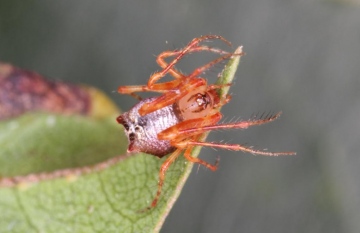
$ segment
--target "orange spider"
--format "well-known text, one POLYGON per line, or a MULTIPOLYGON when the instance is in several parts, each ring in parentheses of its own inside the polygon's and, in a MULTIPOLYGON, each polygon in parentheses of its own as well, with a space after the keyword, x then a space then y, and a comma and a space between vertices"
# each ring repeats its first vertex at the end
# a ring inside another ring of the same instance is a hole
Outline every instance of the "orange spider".
POLYGON ((280 113, 263 118, 231 123, 218 124, 223 115, 219 111, 220 107, 230 101, 231 95, 220 96, 218 90, 231 84, 219 85, 208 85, 206 79, 198 76, 216 64, 233 56, 243 56, 242 52, 234 54, 215 48, 199 44, 206 40, 218 39, 230 45, 223 37, 215 35, 206 35, 194 39, 186 46, 180 50, 166 51, 157 56, 157 62, 163 70, 152 75, 149 80, 147 85, 131 86, 119 86, 118 92, 131 95, 141 100, 138 104, 117 118, 118 123, 123 125, 129 141, 128 152, 145 152, 156 156, 160 158, 168 154, 172 153, 163 163, 160 169, 157 193, 149 208, 155 207, 160 197, 166 171, 169 167, 184 150, 184 157, 191 162, 200 164, 214 171, 218 168, 218 159, 214 165, 192 156, 191 151, 196 146, 206 146, 234 150, 238 150, 267 156, 288 155, 293 155, 295 152, 270 152, 258 150, 237 144, 225 144, 201 141, 202 134, 215 129, 239 128, 244 129, 254 125, 259 125, 270 122, 279 117, 280 113), (220 54, 220 57, 196 69, 189 75, 183 74, 175 68, 175 64, 187 54, 200 51, 208 51, 220 54), (135 92, 144 92, 149 91, 163 93, 159 96, 142 100, 135 92), (175 78, 171 81, 159 83, 158 81, 168 74, 175 78), (175 57, 169 64, 164 60, 169 57, 175 57))

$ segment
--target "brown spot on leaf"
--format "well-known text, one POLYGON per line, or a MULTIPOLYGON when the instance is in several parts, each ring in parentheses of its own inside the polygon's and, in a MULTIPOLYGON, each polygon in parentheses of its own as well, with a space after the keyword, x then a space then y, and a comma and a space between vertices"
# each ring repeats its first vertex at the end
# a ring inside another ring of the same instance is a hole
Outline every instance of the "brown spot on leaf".
POLYGON ((22 114, 29 111, 41 111, 62 114, 80 114, 87 115, 90 111, 90 97, 85 88, 78 86, 58 81, 54 81, 48 80, 36 73, 15 67, 8 64, 0 63, 0 120, 8 119, 22 114))

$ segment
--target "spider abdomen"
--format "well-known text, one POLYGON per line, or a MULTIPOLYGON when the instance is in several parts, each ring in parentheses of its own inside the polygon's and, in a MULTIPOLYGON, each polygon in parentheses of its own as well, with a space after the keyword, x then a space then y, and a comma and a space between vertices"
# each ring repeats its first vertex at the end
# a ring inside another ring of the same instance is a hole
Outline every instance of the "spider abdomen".
POLYGON ((124 126, 126 135, 127 135, 129 141, 128 152, 142 152, 151 154, 156 156, 161 157, 174 151, 176 149, 166 140, 158 140, 158 133, 172 126, 176 125, 180 121, 174 113, 173 105, 167 106, 145 115, 141 116, 138 111, 143 104, 151 102, 156 98, 149 98, 141 101, 128 111, 124 113, 117 118, 117 121, 124 126))

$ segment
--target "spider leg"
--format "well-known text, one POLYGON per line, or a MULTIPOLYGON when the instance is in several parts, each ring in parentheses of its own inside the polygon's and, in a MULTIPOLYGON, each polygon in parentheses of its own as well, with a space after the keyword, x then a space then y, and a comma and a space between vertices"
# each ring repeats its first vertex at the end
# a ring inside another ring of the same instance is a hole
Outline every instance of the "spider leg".
MULTIPOLYGON (((187 77, 182 74, 174 68, 168 68, 173 66, 179 60, 175 60, 181 56, 179 56, 170 63, 163 71, 155 73, 151 77, 148 84, 148 88, 151 85, 151 89, 155 89, 156 87, 159 91, 161 89, 154 86, 157 84, 152 84, 149 83, 158 81, 161 77, 164 77, 167 72, 169 72, 176 78, 189 78, 189 79, 197 77, 197 76, 210 68, 216 64, 233 56, 235 55, 233 54, 227 54, 212 61, 203 66, 200 67, 196 69, 187 77)), ((210 85, 208 90, 220 88, 226 85, 232 85, 230 84, 225 84, 223 85, 210 85)), ((174 85, 170 86, 163 85, 160 87, 168 88, 163 90, 165 91, 174 88, 174 85)), ((238 54, 236 55, 240 56, 243 54, 238 54)), ((170 52, 168 53, 172 53, 174 52, 170 52)))
POLYGON ((245 121, 235 122, 231 123, 217 124, 212 124, 214 125, 209 124, 205 126, 193 128, 188 127, 190 128, 179 130, 176 134, 178 135, 185 138, 190 136, 204 133, 210 131, 220 129, 234 129, 236 128, 245 129, 251 126, 260 125, 271 122, 275 120, 280 116, 281 112, 280 112, 276 114, 263 119, 257 119, 245 121))
POLYGON ((129 93, 129 95, 130 95, 136 99, 140 101, 142 100, 142 97, 140 95, 133 93, 129 93))
POLYGON ((214 49, 212 49, 206 46, 198 46, 200 42, 210 39, 217 39, 221 40, 227 44, 227 45, 231 46, 231 43, 224 38, 220 36, 214 35, 206 35, 198 38, 194 38, 186 47, 181 50, 176 51, 172 52, 171 51, 165 52, 159 55, 157 60, 159 65, 163 68, 163 71, 156 73, 150 77, 149 81, 148 82, 148 86, 150 87, 157 81, 161 78, 165 76, 165 74, 169 72, 176 78, 184 78, 184 75, 180 72, 171 68, 186 54, 196 50, 200 51, 205 50, 215 51, 213 52, 219 51, 223 52, 225 51, 214 49), (176 55, 176 53, 179 53, 177 57, 169 64, 167 64, 164 60, 164 58, 176 55))
MULTIPOLYGON (((191 78, 199 76, 199 75, 207 70, 216 64, 224 60, 231 58, 235 54, 227 54, 212 61, 200 67, 199 67, 192 72, 189 76, 189 78, 191 78)), ((238 54, 238 56, 241 56, 241 54, 238 54)))
POLYGON ((172 81, 162 83, 154 84, 150 89, 147 85, 143 85, 123 86, 119 86, 118 88, 118 92, 122 94, 128 94, 132 95, 132 93, 139 92, 144 92, 149 91, 161 93, 167 92, 168 90, 175 89, 181 82, 181 80, 172 80, 172 81))
POLYGON ((186 138, 193 137, 197 135, 200 135, 206 132, 217 129, 240 128, 244 129, 251 126, 264 124, 273 121, 279 117, 281 113, 280 112, 272 116, 267 117, 263 119, 259 119, 244 121, 237 122, 225 124, 216 124, 221 118, 221 113, 216 113, 208 117, 195 119, 184 121, 159 133, 158 136, 159 139, 174 141, 172 144, 178 148, 185 148, 195 146, 207 146, 215 148, 219 148, 233 150, 248 152, 255 154, 263 155, 267 156, 290 155, 294 155, 294 152, 270 152, 252 149, 251 147, 248 147, 237 144, 225 144, 209 142, 202 142, 194 139, 186 140, 186 138))
POLYGON ((226 95, 224 99, 223 97, 219 102, 219 103, 214 105, 214 108, 218 108, 228 103, 229 103, 229 102, 231 99, 232 98, 231 95, 226 95))
POLYGON ((191 162, 200 164, 204 166, 212 171, 216 171, 218 167, 219 161, 219 156, 217 159, 215 163, 216 164, 211 164, 205 161, 198 158, 192 156, 191 153, 192 150, 194 146, 188 146, 184 153, 184 157, 189 161, 191 162))
POLYGON ((177 149, 165 160, 161 166, 159 173, 159 175, 158 188, 155 196, 151 204, 146 210, 148 210, 156 206, 161 194, 163 185, 164 184, 166 172, 171 164, 174 162, 183 150, 181 149, 177 149))
POLYGON ((262 155, 267 156, 272 156, 289 155, 293 155, 297 154, 294 152, 272 152, 257 150, 253 149, 250 147, 243 146, 238 144, 223 144, 219 143, 207 142, 194 141, 188 140, 190 141, 183 141, 176 144, 181 148, 185 147, 200 146, 206 146, 216 148, 226 149, 231 150, 248 152, 254 154, 262 155))
POLYGON ((175 102, 179 95, 174 91, 169 91, 158 97, 154 100, 149 103, 144 103, 138 111, 141 116, 143 116, 150 113, 169 105, 175 102))
POLYGON ((160 55, 159 54, 156 60, 159 65, 159 66, 163 68, 163 70, 154 74, 152 78, 151 82, 154 83, 164 76, 169 72, 173 77, 177 79, 181 78, 185 78, 186 76, 176 69, 174 67, 177 62, 182 59, 182 57, 189 53, 203 51, 208 51, 221 54, 228 54, 230 53, 219 49, 206 46, 198 46, 196 47, 190 48, 189 50, 185 51, 184 50, 166 51, 162 52, 160 55), (172 60, 169 64, 165 61, 165 58, 171 57, 174 56, 178 56, 172 60))
POLYGON ((206 46, 198 46, 200 42, 210 39, 217 39, 221 40, 227 44, 227 45, 231 46, 231 43, 224 38, 220 36, 214 35, 207 35, 197 38, 195 38, 185 47, 181 50, 177 51, 175 51, 175 53, 179 53, 177 57, 168 65, 164 62, 164 58, 171 56, 175 56, 177 54, 173 54, 164 52, 162 56, 160 55, 159 61, 158 63, 164 70, 164 72, 168 72, 165 70, 169 69, 177 63, 185 54, 190 53, 194 51, 198 51, 207 50, 217 53, 228 53, 226 52, 218 49, 214 49, 206 46))
POLYGON ((205 79, 199 78, 195 79, 191 79, 188 83, 183 85, 179 88, 178 89, 166 92, 162 95, 157 98, 153 101, 152 102, 143 104, 141 108, 139 110, 139 114, 142 116, 152 112, 169 105, 173 103, 180 98, 184 96, 191 91, 195 89, 201 89, 202 87, 206 87, 207 84, 205 79))
POLYGON ((158 139, 161 140, 167 140, 171 142, 174 142, 174 146, 176 146, 175 143, 185 140, 190 137, 199 135, 207 131, 205 130, 201 130, 205 127, 215 125, 222 118, 222 114, 220 112, 216 112, 215 114, 201 118, 198 118, 186 120, 179 123, 162 131, 162 132, 158 133, 158 139))
POLYGON ((197 118, 183 121, 174 126, 170 127, 163 131, 158 134, 158 138, 161 140, 166 140, 178 142, 185 140, 187 138, 201 134, 210 131, 220 129, 232 129, 236 128, 245 129, 251 126, 264 124, 275 120, 280 116, 281 112, 263 119, 257 119, 245 121, 236 122, 232 123, 218 124, 217 123, 221 118, 222 116, 220 112, 214 114, 203 118, 197 118))
MULTIPOLYGON (((217 63, 229 58, 235 54, 228 54, 216 59, 205 65, 195 70, 190 76, 185 78, 190 80, 188 84, 182 85, 186 88, 180 88, 173 92, 165 92, 165 94, 154 101, 153 102, 144 104, 139 110, 140 115, 144 116, 145 115, 163 107, 173 103, 178 99, 187 94, 189 90, 193 90, 197 87, 206 85, 206 83, 197 83, 197 80, 201 81, 205 80, 200 78, 195 79, 195 77, 217 63), (196 82, 196 84, 192 86, 191 82, 196 82)), ((143 91, 148 90, 158 90, 158 92, 163 91, 159 88, 165 88, 164 91, 174 89, 176 85, 181 86, 175 80, 171 82, 166 83, 154 84, 150 87, 150 82, 155 82, 165 75, 161 73, 167 70, 167 68, 175 64, 176 60, 174 58, 173 62, 168 65, 168 67, 161 72, 156 73, 152 75, 147 86, 138 87, 143 89, 143 91), (172 85, 165 85, 169 83, 172 85)), ((229 94, 223 100, 218 101, 217 108, 229 102, 231 98, 229 94)), ((232 85, 230 84, 225 84, 223 85, 210 85, 207 90, 217 89, 222 87, 232 85)), ((174 69, 170 69, 174 72, 177 71, 174 69)))
MULTIPOLYGON (((180 78, 187 78, 182 73, 176 70, 173 66, 175 65, 174 61, 168 65, 164 60, 161 64, 162 67, 167 65, 164 70, 153 74, 150 78, 149 83, 151 82, 151 84, 145 85, 122 86, 118 87, 118 92, 122 94, 129 94, 133 96, 138 99, 140 98, 132 93, 136 92, 140 92, 151 91, 161 93, 167 92, 169 90, 174 89, 179 86, 181 82, 180 78), (165 76, 168 72, 172 74, 177 80, 173 80, 168 82, 160 83, 155 84, 160 78, 165 76)), ((224 54, 229 53, 221 50, 203 46, 204 47, 199 47, 191 49, 190 52, 196 51, 207 50, 224 54)), ((168 51, 159 55, 158 60, 161 55, 166 53, 175 55, 182 51, 168 51)))

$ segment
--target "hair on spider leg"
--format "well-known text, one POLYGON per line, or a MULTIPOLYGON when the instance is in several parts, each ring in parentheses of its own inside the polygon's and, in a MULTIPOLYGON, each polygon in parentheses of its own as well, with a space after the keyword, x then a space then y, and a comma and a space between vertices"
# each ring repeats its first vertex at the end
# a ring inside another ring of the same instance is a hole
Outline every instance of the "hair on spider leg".
POLYGON ((229 120, 228 121, 225 117, 224 122, 220 122, 222 123, 231 122, 237 122, 241 120, 242 119, 238 116, 231 116, 233 117, 229 120))
POLYGON ((279 112, 270 111, 268 112, 262 112, 260 115, 260 112, 255 113, 251 114, 250 118, 248 119, 251 120, 257 120, 272 121, 276 119, 280 116, 282 112, 281 111, 279 112))
POLYGON ((260 119, 270 119, 273 114, 273 111, 269 111, 271 112, 263 112, 259 118, 260 119))
POLYGON ((258 118, 258 116, 260 112, 259 111, 255 113, 253 113, 251 114, 249 119, 254 119, 258 118))
MULTIPOLYGON (((233 116, 229 121, 227 118, 227 117, 222 118, 217 124, 218 125, 228 124, 232 124, 243 121, 242 117, 238 116, 233 116)), ((217 128, 219 129, 215 129, 211 131, 224 132, 231 130, 239 130, 238 128, 229 128, 225 129, 221 128, 217 128)), ((241 129, 240 127, 240 130, 244 130, 245 129, 241 129)))
POLYGON ((201 167, 203 167, 199 164, 197 164, 196 174, 199 174, 200 168, 201 167))

